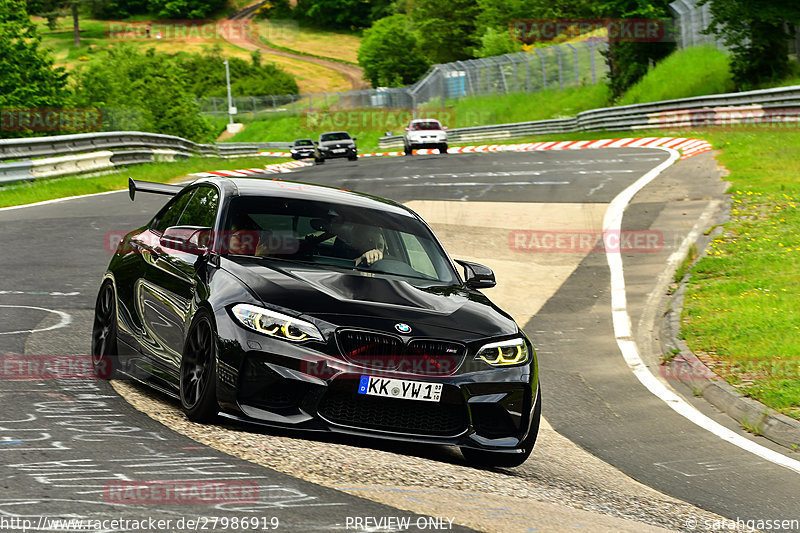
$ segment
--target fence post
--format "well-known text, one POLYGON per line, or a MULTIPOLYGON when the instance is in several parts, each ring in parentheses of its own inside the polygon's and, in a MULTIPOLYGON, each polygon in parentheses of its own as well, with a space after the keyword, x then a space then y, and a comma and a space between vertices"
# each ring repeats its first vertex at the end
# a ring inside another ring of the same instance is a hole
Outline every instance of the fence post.
POLYGON ((526 90, 527 94, 531 92, 530 66, 530 54, 525 53, 525 62, 526 90))
POLYGON ((569 43, 564 43, 573 51, 574 67, 575 81, 575 85, 578 86, 580 85, 579 67, 578 62, 578 54, 577 50, 573 45, 569 43))
POLYGON ((563 91, 563 64, 562 53, 559 47, 556 46, 554 47, 558 57, 558 66, 559 88, 563 91))
POLYGON ((276 111, 277 109, 276 101, 274 95, 270 95, 272 99, 273 106, 273 110, 276 111))
POLYGON ((542 90, 546 90, 547 86, 546 67, 544 55, 535 49, 533 49, 535 53, 539 56, 541 64, 542 78, 542 90))
POLYGON ((594 85, 598 84, 597 83, 597 78, 595 58, 596 45, 593 41, 588 44, 590 56, 592 83, 594 85))

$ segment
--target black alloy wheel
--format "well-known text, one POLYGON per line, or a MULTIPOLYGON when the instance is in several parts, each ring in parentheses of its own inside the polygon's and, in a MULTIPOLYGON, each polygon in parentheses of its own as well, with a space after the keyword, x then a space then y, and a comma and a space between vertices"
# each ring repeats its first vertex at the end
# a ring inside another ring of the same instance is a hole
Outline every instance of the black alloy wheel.
POLYGON ((189 420, 196 422, 207 422, 213 420, 218 413, 219 409, 216 396, 216 353, 215 332, 210 318, 207 312, 201 310, 197 314, 189 331, 181 360, 180 373, 180 397, 183 410, 189 420))
POLYGON ((97 298, 94 315, 91 350, 93 368, 96 376, 105 379, 118 378, 117 316, 116 307, 116 298, 113 283, 108 279, 102 285, 97 298))

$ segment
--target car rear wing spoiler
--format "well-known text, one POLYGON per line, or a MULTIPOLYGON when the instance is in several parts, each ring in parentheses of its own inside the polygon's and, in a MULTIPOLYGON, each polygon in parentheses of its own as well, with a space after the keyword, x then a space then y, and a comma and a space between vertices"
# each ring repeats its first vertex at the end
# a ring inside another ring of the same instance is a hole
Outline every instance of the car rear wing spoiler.
POLYGON ((130 199, 133 201, 137 191, 174 196, 184 188, 184 185, 167 184, 136 180, 129 178, 128 184, 130 199))

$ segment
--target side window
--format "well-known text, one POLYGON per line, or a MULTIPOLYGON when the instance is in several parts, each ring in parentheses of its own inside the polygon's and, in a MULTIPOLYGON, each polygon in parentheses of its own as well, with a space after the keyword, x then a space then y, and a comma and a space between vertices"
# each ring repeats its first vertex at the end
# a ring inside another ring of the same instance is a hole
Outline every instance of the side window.
POLYGON ((188 202, 195 192, 194 190, 182 193, 171 202, 166 208, 166 209, 159 217, 152 228, 155 231, 162 234, 166 228, 178 225, 178 222, 188 202))
POLYGON ((201 186, 197 188, 196 192, 184 209, 179 221, 178 225, 185 226, 191 226, 214 227, 219 203, 219 194, 214 188, 201 186))
POLYGON ((430 258, 422 244, 415 235, 404 233, 400 233, 402 239, 407 251, 411 267, 415 270, 431 277, 437 277, 437 272, 430 258))

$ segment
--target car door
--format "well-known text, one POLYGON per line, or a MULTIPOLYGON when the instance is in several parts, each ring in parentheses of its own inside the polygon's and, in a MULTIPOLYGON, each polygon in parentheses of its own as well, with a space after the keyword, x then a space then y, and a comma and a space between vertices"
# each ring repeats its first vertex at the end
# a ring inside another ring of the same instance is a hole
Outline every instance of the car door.
POLYGON ((120 325, 120 340, 131 348, 132 352, 123 346, 119 347, 134 356, 136 352, 148 353, 153 342, 144 326, 144 318, 142 304, 142 292, 146 275, 158 252, 160 235, 165 227, 177 224, 183 211, 194 192, 195 191, 182 191, 170 200, 158 213, 148 225, 128 235, 122 244, 124 252, 116 255, 111 268, 114 272, 119 305, 120 325))
MULTIPOLYGON (((151 341, 150 352, 154 363, 173 374, 179 369, 181 355, 198 279, 199 256, 184 251, 165 247, 159 245, 154 251, 142 285, 141 302, 144 326, 151 341)), ((195 226, 215 228, 220 196, 217 189, 209 185, 202 185, 193 189, 190 197, 177 221, 169 220, 169 226, 159 224, 157 230, 162 233, 167 227, 174 226, 195 226)))

